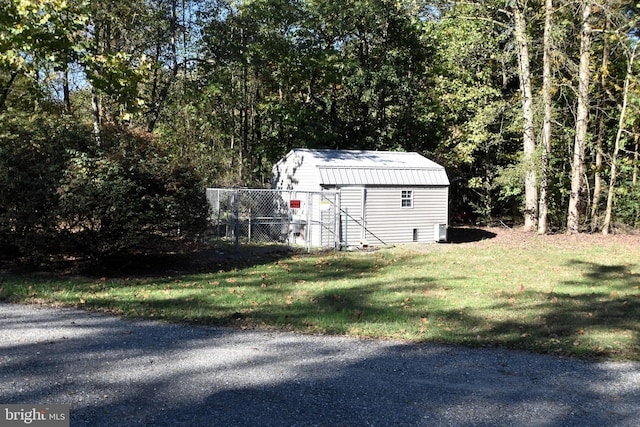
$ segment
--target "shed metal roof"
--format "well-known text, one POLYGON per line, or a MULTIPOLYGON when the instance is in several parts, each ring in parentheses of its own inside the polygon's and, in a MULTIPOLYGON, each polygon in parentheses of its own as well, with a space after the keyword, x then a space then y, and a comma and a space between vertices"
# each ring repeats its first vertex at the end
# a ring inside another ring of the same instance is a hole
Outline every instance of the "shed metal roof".
POLYGON ((399 185, 420 186, 448 186, 449 182, 444 167, 414 152, 363 151, 349 150, 328 150, 294 149, 294 153, 305 157, 305 161, 311 161, 316 167, 321 185, 335 186, 346 185, 399 185))

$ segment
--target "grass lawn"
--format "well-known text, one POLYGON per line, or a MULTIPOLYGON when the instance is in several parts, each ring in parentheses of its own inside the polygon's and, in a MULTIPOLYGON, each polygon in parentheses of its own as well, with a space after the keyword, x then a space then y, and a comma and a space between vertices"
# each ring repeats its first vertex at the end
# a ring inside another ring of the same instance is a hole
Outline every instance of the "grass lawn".
POLYGON ((88 276, 0 273, 0 299, 14 302, 55 304, 109 312, 129 317, 162 319, 168 321, 251 328, 268 328, 369 337, 390 338, 421 342, 438 342, 476 346, 499 346, 592 359, 640 360, 640 236, 555 235, 539 236, 515 230, 491 230, 496 236, 475 242, 382 248, 366 252, 328 252, 320 254, 285 254, 277 258, 257 255, 247 258, 213 259, 194 273, 88 276))

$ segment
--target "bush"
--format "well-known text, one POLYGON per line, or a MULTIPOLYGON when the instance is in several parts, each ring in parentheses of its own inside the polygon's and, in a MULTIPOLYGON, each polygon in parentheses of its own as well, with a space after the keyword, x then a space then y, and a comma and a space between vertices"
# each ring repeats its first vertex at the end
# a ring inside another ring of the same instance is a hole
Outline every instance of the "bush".
POLYGON ((616 216, 617 222, 621 223, 636 229, 640 228, 640 186, 633 186, 629 185, 625 187, 620 187, 617 189, 615 202, 616 204, 616 216))
POLYGON ((75 133, 77 129, 66 128, 50 116, 45 114, 26 116, 6 114, 0 117, 0 251, 14 255, 22 253, 34 255, 41 252, 46 248, 51 249, 60 242, 55 238, 57 233, 57 212, 58 198, 57 189, 64 172, 64 166, 67 160, 66 150, 62 147, 69 147, 71 141, 77 142, 81 137, 75 133))
POLYGON ((158 238, 171 240, 202 232, 206 226, 207 205, 203 190, 198 178, 190 166, 181 164, 170 156, 170 151, 150 135, 113 127, 103 129, 100 147, 95 144, 88 126, 73 127, 66 124, 40 118, 39 120, 10 120, 4 123, 0 136, 0 250, 29 257, 38 257, 51 253, 74 252, 98 257, 140 250, 153 251, 158 238))
POLYGON ((134 133, 115 128, 108 128, 103 133, 101 146, 86 152, 75 152, 71 157, 60 187, 60 217, 64 219, 66 235, 84 252, 97 256, 108 255, 139 249, 153 250, 152 246, 158 237, 173 239, 189 234, 202 232, 206 226, 207 206, 204 191, 192 168, 173 162, 167 150, 162 148, 151 135, 134 133))

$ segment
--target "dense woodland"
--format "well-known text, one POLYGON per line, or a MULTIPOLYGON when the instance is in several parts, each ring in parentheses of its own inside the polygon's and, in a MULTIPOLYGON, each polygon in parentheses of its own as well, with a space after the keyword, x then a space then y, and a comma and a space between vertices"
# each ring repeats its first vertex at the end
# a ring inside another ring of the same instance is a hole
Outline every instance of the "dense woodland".
POLYGON ((5 253, 27 254, 60 251, 109 254, 149 244, 159 238, 186 236, 203 231, 207 214, 202 192, 203 186, 269 186, 271 165, 293 147, 416 151, 444 165, 451 180, 451 220, 515 222, 534 232, 624 232, 640 227, 640 190, 638 182, 639 89, 636 79, 636 3, 587 0, 425 2, 421 0, 3 0, 0 4, 0 246, 5 253))

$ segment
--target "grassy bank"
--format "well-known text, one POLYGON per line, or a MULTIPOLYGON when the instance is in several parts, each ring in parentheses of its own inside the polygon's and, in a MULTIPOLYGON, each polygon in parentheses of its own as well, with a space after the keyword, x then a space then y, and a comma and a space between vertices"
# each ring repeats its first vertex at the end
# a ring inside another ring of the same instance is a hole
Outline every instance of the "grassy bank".
POLYGON ((581 357, 640 360, 640 239, 628 236, 622 239, 608 239, 592 236, 537 236, 507 230, 494 238, 470 243, 384 248, 369 252, 282 255, 279 259, 256 257, 248 263, 212 263, 209 271, 196 273, 94 278, 59 276, 0 274, 0 299, 17 302, 59 304, 111 312, 124 316, 247 328, 256 327, 410 340, 443 342, 473 346, 500 346, 581 357))

